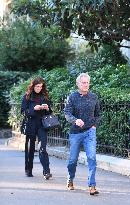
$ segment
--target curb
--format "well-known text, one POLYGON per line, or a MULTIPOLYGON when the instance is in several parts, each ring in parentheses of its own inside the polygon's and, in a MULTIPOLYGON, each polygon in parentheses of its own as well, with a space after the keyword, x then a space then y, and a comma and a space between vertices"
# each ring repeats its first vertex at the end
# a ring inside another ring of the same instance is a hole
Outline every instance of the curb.
MULTIPOLYGON (((97 161, 97 167, 107 171, 115 172, 123 175, 130 176, 130 160, 128 159, 124 159, 110 156, 98 154, 96 155, 97 161)), ((58 158, 64 159, 68 159, 69 155, 69 150, 67 148, 61 147, 47 147, 48 154, 51 156, 54 156, 58 158)), ((87 165, 87 161, 85 152, 81 151, 79 155, 78 162, 78 163, 82 164, 87 165)))
MULTIPOLYGON (((104 170, 118 173, 126 176, 130 176, 130 159, 126 159, 110 156, 99 154, 96 155, 97 161, 97 168, 100 168, 104 170)), ((63 147, 47 146, 47 150, 49 155, 52 156, 54 156, 58 158, 67 160, 69 156, 69 149, 65 147, 63 147)), ((10 137, 6 143, 7 146, 9 146, 17 148, 22 151, 24 151, 25 143, 25 137, 19 137, 21 138, 13 137, 11 139, 10 137)), ((78 163, 82 164, 87 165, 87 161, 85 152, 81 151, 79 155, 78 162, 78 163)), ((38 150, 38 145, 36 145, 36 150, 38 150)))

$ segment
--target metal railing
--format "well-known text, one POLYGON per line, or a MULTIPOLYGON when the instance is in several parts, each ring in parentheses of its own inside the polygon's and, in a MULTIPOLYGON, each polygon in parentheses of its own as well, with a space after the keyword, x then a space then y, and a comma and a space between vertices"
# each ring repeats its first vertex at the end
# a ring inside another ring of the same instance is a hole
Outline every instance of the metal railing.
MULTIPOLYGON (((130 158, 130 130, 129 126, 130 126, 129 118, 128 114, 130 106, 130 103, 118 103, 113 105, 102 102, 101 105, 101 120, 99 128, 98 127, 99 132, 97 132, 97 153, 100 153, 109 155, 122 157, 126 158, 130 158), (107 125, 106 130, 107 128, 106 134, 108 137, 111 136, 116 136, 116 138, 121 138, 122 142, 122 147, 119 145, 113 142, 107 143, 105 137, 107 136, 101 136, 102 126, 106 123, 107 125), (100 139, 104 138, 103 139, 103 140, 100 139)), ((62 146, 67 146, 69 145, 68 138, 69 134, 68 129, 66 132, 65 130, 67 122, 66 121, 63 113, 64 103, 58 103, 58 104, 54 106, 57 107, 58 112, 57 113, 61 122, 62 128, 59 130, 54 130, 49 133, 48 138, 48 142, 50 145, 57 146, 57 145, 62 146)))
MULTIPOLYGON (((123 103, 122 102, 113 104, 108 104, 105 102, 101 102, 101 120, 99 128, 97 130, 97 153, 100 153, 110 155, 123 157, 128 158, 130 158, 130 122, 129 115, 128 115, 130 107, 130 103, 129 102, 123 103), (116 140, 120 142, 119 145, 116 141, 116 140), (109 140, 109 135, 110 137, 111 140, 109 140)), ((58 103, 54 105, 54 110, 56 115, 58 115, 61 124, 61 128, 59 129, 55 129, 48 132, 48 143, 51 147, 51 145, 56 146, 69 146, 68 138, 69 136, 69 126, 66 121, 64 115, 63 111, 65 104, 62 100, 61 103, 58 103)), ((13 124, 13 130, 15 130, 19 131, 19 122, 13 124)), ((14 112, 15 111, 14 106, 13 111, 14 112)), ((14 118, 15 114, 13 113, 14 118)))

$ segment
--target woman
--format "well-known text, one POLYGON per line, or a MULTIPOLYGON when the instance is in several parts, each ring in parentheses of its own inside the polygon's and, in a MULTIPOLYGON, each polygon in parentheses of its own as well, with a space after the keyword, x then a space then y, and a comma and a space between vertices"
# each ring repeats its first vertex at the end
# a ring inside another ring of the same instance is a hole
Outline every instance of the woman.
POLYGON ((34 157, 35 147, 36 136, 38 136, 38 140, 41 141, 41 144, 39 152, 39 158, 41 163, 43 167, 43 175, 45 179, 48 179, 53 176, 50 173, 49 163, 49 159, 48 154, 46 150, 47 138, 47 132, 42 125, 42 116, 50 114, 52 111, 50 107, 50 104, 48 96, 48 90, 47 92, 45 81, 40 77, 38 77, 31 81, 31 82, 27 89, 26 94, 23 96, 21 108, 21 112, 26 118, 26 129, 24 134, 26 135, 25 148, 25 172, 28 177, 33 177, 32 171, 33 167, 33 161, 34 157))

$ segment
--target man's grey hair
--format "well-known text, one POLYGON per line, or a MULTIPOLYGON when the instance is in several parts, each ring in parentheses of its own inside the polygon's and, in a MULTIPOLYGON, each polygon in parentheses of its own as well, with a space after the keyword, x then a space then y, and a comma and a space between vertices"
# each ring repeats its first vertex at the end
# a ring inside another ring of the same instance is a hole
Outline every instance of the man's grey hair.
POLYGON ((81 78, 84 77, 86 77, 90 82, 90 77, 88 73, 82 73, 77 77, 76 82, 76 83, 80 82, 81 78))

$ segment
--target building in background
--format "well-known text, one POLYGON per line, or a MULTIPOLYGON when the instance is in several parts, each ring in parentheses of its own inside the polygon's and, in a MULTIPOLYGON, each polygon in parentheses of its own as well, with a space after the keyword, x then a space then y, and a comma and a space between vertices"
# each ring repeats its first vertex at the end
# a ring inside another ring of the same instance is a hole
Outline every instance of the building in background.
POLYGON ((9 14, 11 4, 11 0, 0 0, 0 18, 3 19, 4 17, 5 16, 9 14))
POLYGON ((122 46, 121 50, 123 54, 126 58, 127 59, 129 64, 130 64, 130 45, 130 41, 123 40, 122 43, 123 46, 128 46, 129 48, 123 48, 122 46))

